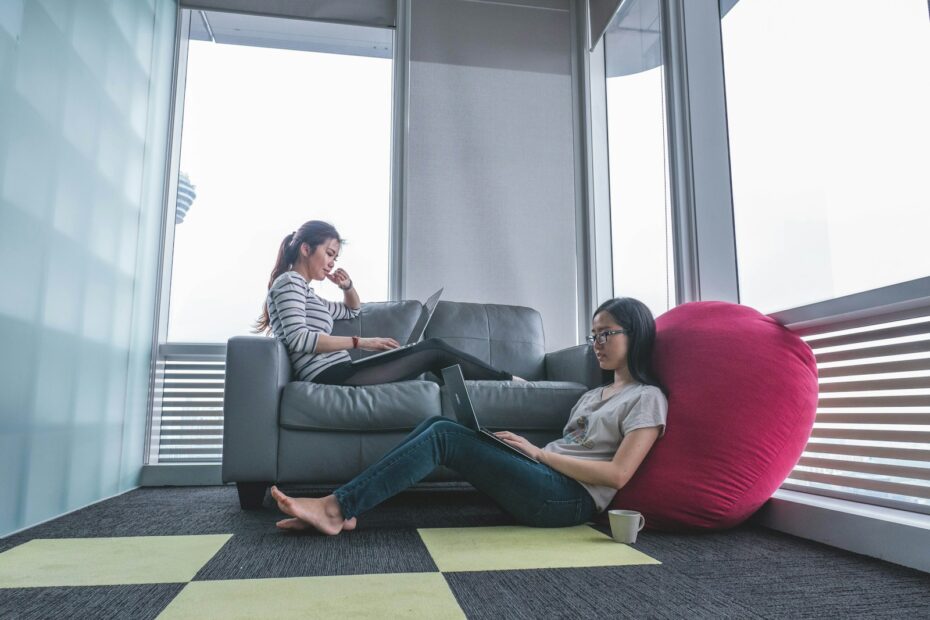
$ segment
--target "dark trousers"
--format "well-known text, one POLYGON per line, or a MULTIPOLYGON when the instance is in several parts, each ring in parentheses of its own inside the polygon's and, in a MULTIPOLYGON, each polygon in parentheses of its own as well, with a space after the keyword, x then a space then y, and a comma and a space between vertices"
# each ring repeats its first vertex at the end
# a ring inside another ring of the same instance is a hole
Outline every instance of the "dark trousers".
POLYGON ((513 380, 512 374, 492 368, 477 358, 452 347, 440 339, 428 339, 413 346, 382 357, 354 365, 348 362, 338 364, 326 369, 313 378, 313 382, 322 384, 356 386, 389 383, 413 379, 426 372, 433 372, 440 376, 442 368, 459 364, 465 378, 473 380, 513 380))

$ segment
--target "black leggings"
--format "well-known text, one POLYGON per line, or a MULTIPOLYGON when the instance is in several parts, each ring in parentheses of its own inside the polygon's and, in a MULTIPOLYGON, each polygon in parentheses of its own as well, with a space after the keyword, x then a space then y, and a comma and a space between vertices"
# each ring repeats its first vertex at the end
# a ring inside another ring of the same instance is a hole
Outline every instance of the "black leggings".
POLYGON ((452 347, 441 340, 435 338, 419 342, 414 346, 380 358, 373 359, 369 362, 358 365, 346 362, 329 367, 313 378, 313 382, 321 384, 355 386, 389 383, 413 379, 426 372, 433 372, 441 377, 441 370, 446 367, 459 364, 466 379, 479 380, 513 380, 512 374, 492 368, 477 358, 452 347))

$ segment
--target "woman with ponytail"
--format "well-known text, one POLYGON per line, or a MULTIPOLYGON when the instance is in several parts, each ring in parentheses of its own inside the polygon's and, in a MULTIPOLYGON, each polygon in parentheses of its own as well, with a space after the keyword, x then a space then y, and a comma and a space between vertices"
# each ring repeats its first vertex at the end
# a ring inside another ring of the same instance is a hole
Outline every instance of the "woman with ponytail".
POLYGON ((300 380, 337 385, 367 385, 408 380, 430 371, 438 372, 445 367, 458 364, 469 379, 512 380, 514 375, 492 368, 475 357, 452 348, 441 340, 430 339, 390 356, 386 356, 362 367, 353 366, 347 351, 354 348, 372 351, 382 351, 398 348, 399 343, 391 338, 344 337, 331 335, 334 320, 352 318, 358 315, 362 303, 348 272, 335 266, 343 241, 334 227, 326 222, 313 220, 305 223, 282 240, 269 282, 265 306, 256 324, 256 332, 271 333, 286 345, 295 376, 300 380), (342 289, 344 296, 343 302, 334 302, 319 298, 310 286, 311 281, 328 279, 342 289))

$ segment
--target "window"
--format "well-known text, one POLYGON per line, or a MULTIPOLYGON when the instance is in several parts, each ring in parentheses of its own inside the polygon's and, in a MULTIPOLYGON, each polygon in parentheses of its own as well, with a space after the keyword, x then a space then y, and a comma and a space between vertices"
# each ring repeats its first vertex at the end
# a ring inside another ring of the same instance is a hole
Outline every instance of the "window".
MULTIPOLYGON (((260 312, 281 238, 310 218, 332 222, 347 241, 339 260, 366 300, 388 299, 392 57, 393 31, 387 29, 191 10, 191 33, 187 58, 180 170, 194 191, 179 191, 179 202, 188 208, 175 226, 167 337, 168 342, 224 343, 230 336, 248 333, 260 312)), ((312 284, 325 297, 341 300, 341 293, 329 282, 312 284)))
MULTIPOLYGON (((166 327, 167 338, 156 347, 152 410, 146 464, 221 462, 226 341, 233 335, 249 334, 262 309, 270 275, 282 239, 310 218, 332 222, 346 240, 338 264, 347 270, 365 300, 388 299, 389 265, 393 30, 388 29, 185 9, 182 16, 190 34, 181 41, 187 48, 177 92, 183 101, 183 126, 181 130, 176 213, 166 252, 166 284, 162 294, 169 298, 166 327)), ((343 294, 330 282, 312 283, 323 297, 339 300, 343 294)))
POLYGON ((926 0, 902 0, 880 4, 864 0, 743 0, 736 2, 722 1, 722 27, 735 221, 741 302, 768 313, 930 275, 927 233, 930 228, 930 186, 926 179, 930 156, 930 22, 926 0))
POLYGON ((926 230, 930 230, 930 190, 923 178, 930 167, 930 81, 930 22, 926 1, 914 0, 878 4, 861 0, 802 2, 795 0, 729 0, 721 3, 722 27, 735 222, 741 302, 771 314, 807 339, 817 358, 820 387, 816 421, 809 443, 783 488, 925 513, 930 512, 930 312, 924 300, 930 290, 930 254, 926 250, 926 230), (805 317, 795 326, 791 316, 805 317))
POLYGON ((614 288, 615 295, 635 297, 644 302, 657 316, 675 305, 675 289, 667 166, 661 23, 658 0, 635 0, 624 3, 605 35, 608 144, 614 288))

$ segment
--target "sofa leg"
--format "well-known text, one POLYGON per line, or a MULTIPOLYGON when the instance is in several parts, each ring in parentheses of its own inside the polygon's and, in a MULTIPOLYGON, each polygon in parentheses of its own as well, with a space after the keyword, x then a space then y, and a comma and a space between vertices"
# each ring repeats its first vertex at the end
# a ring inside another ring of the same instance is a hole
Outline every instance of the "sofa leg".
POLYGON ((266 489, 271 483, 262 482, 236 482, 241 509, 246 510, 254 510, 261 509, 266 489))

